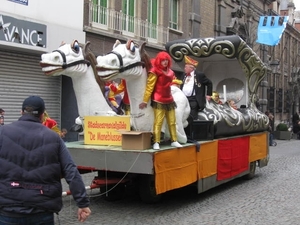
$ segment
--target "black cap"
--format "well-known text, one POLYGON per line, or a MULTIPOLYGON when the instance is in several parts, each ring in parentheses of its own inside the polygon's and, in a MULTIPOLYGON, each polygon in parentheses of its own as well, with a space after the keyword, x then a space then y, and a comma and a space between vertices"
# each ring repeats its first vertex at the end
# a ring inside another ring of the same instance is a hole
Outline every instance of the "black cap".
POLYGON ((24 111, 37 115, 42 115, 40 114, 44 113, 45 107, 44 100, 41 98, 37 96, 31 96, 27 98, 26 98, 23 103, 22 106, 22 111, 24 111))

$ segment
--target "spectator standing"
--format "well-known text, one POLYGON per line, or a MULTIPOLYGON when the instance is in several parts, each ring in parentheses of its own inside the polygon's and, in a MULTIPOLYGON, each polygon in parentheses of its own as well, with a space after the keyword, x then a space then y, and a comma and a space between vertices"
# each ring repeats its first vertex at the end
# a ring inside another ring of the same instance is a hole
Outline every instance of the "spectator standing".
POLYGON ((4 116, 0 115, 0 126, 3 126, 4 124, 4 116))
POLYGON ((300 120, 297 120, 293 125, 293 134, 294 132, 297 136, 298 141, 300 138, 300 120))
POLYGON ((0 110, 0 126, 3 125, 4 125, 4 116, 5 112, 1 107, 0 110))
POLYGON ((61 136, 61 131, 58 127, 57 123, 54 119, 50 118, 49 114, 48 114, 45 109, 43 116, 42 123, 44 125, 50 129, 54 131, 61 136))
POLYGON ((292 117, 292 121, 293 125, 298 123, 296 122, 300 120, 299 112, 296 112, 292 117))
POLYGON ((268 111, 267 111, 264 113, 268 116, 269 120, 269 129, 268 127, 269 135, 269 146, 276 146, 277 144, 274 140, 274 117, 272 113, 268 111))
POLYGON ((89 201, 82 178, 63 141, 59 136, 41 123, 45 109, 44 100, 37 96, 30 96, 24 100, 22 107, 22 115, 19 120, 10 124, 0 127, 0 159, 1 163, 0 178, 0 218, 1 224, 43 225, 54 225, 54 213, 59 213, 62 207, 62 193, 61 176, 65 179, 69 185, 70 190, 78 207, 77 215, 79 221, 83 222, 87 219, 91 212, 89 208, 89 201))

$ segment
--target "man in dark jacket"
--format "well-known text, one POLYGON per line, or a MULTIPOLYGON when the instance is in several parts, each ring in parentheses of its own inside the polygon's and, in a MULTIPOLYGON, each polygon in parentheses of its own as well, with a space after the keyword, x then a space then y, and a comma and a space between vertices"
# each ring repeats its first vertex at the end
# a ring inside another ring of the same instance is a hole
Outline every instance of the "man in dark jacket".
POLYGON ((35 225, 39 224, 54 225, 54 213, 58 213, 62 207, 62 193, 61 176, 65 179, 69 185, 73 197, 78 207, 78 221, 84 222, 90 214, 89 202, 83 181, 63 141, 58 134, 49 129, 41 123, 45 107, 44 100, 36 96, 31 96, 24 100, 22 107, 22 115, 19 120, 10 124, 0 127, 0 162, 1 166, 0 175, 0 220, 0 224, 14 224, 35 225))
POLYGON ((179 80, 182 80, 182 84, 180 88, 184 93, 187 97, 189 101, 191 109, 191 113, 190 113, 194 121, 198 119, 198 112, 203 110, 205 108, 206 100, 206 95, 211 96, 212 94, 212 90, 213 86, 211 80, 208 79, 203 72, 196 71, 196 68, 198 64, 198 62, 187 56, 184 57, 185 61, 185 73, 178 77, 179 80))
POLYGON ((299 121, 300 120, 299 113, 300 112, 295 112, 295 113, 292 117, 292 121, 293 125, 297 123, 297 121, 299 121))
POLYGON ((297 134, 297 139, 300 140, 300 120, 296 120, 296 121, 293 125, 293 133, 297 134))

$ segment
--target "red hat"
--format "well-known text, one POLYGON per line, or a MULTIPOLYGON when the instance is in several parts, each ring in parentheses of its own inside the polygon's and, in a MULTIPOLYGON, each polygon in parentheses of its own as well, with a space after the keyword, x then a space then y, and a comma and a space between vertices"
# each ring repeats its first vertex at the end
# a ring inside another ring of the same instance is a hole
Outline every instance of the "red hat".
POLYGON ((198 63, 199 62, 185 55, 184 57, 185 63, 185 64, 189 64, 195 66, 193 67, 197 67, 198 63))

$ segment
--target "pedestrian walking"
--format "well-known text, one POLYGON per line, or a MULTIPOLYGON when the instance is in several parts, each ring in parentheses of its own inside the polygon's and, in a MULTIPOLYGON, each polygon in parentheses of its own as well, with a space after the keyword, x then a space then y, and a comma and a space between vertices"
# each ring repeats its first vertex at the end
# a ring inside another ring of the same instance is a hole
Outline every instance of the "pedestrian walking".
POLYGON ((1 107, 0 110, 0 126, 3 125, 4 125, 4 116, 5 112, 1 107))
POLYGON ((43 99, 37 96, 30 96, 24 100, 22 107, 22 115, 19 120, 4 126, 0 126, 0 160, 1 164, 0 177, 0 224, 41 225, 54 225, 54 213, 58 214, 62 207, 62 189, 61 178, 63 177, 67 182, 74 199, 78 207, 77 215, 79 221, 84 222, 91 213, 89 206, 89 201, 82 178, 63 141, 59 136, 41 123, 45 107, 43 99))

